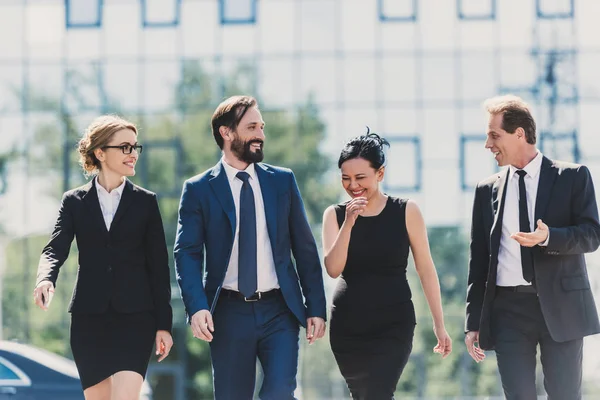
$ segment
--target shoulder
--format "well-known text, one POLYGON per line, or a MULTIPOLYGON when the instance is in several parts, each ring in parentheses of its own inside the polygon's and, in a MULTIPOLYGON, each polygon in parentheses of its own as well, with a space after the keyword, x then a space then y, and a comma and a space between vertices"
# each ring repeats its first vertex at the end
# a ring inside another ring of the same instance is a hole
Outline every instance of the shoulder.
POLYGON ((393 196, 389 196, 389 199, 390 203, 397 207, 406 207, 408 203, 413 203, 416 205, 414 201, 407 198, 401 198, 393 196))
POLYGON ((271 165, 266 163, 258 163, 257 167, 261 168, 266 171, 274 174, 277 176, 293 176, 293 172, 291 169, 283 167, 271 165))
POLYGON ((400 207, 405 209, 406 216, 409 217, 417 217, 421 216, 421 212, 420 208, 415 200, 410 199, 406 198, 407 199, 394 198, 394 203, 399 205, 400 207))
POLYGON ((330 205, 330 206, 326 208, 323 214, 323 219, 326 220, 335 216, 337 211, 337 205, 330 205))
POLYGON ((69 201, 81 199, 90 191, 93 186, 93 182, 90 181, 85 184, 76 188, 71 189, 65 192, 62 197, 63 201, 69 201))
POLYGON ((496 181, 502 177, 502 174, 507 174, 506 170, 501 171, 489 176, 486 178, 478 182, 476 186, 476 190, 484 189, 488 189, 492 187, 496 181))
POLYGON ((588 169, 585 165, 569 162, 557 160, 550 160, 552 167, 557 168, 560 174, 565 173, 570 174, 585 173, 589 173, 588 169))
POLYGON ((144 197, 148 197, 150 198, 152 197, 156 197, 156 193, 153 192, 138 185, 131 183, 133 191, 137 194, 144 197))
POLYGON ((217 167, 215 166, 201 173, 189 178, 188 179, 184 181, 184 186, 192 186, 198 184, 202 184, 208 181, 210 178, 214 176, 217 167))

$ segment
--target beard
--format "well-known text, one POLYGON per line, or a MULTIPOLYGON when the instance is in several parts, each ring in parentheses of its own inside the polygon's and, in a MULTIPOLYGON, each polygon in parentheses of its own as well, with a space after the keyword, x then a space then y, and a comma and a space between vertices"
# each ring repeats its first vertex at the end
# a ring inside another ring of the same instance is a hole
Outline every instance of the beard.
POLYGON ((231 144, 231 150, 234 155, 241 161, 245 162, 249 164, 261 162, 264 158, 264 154, 262 150, 263 145, 263 141, 254 139, 246 142, 242 141, 237 135, 234 139, 231 144), (256 143, 261 145, 260 149, 254 151, 251 149, 251 145, 256 143))

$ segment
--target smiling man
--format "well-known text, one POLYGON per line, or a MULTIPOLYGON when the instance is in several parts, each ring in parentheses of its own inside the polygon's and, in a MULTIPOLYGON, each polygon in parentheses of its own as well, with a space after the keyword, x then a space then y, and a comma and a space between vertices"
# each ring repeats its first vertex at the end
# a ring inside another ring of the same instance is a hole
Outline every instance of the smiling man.
POLYGON ((306 326, 307 340, 311 343, 324 335, 326 308, 321 266, 315 242, 308 223, 297 183, 291 170, 263 164, 264 123, 255 99, 248 96, 234 96, 221 103, 213 114, 212 123, 213 135, 224 156, 213 168, 185 182, 179 210, 179 220, 175 246, 175 265, 183 299, 194 336, 210 343, 215 399, 251 399, 254 391, 257 356, 264 370, 264 379, 260 394, 261 399, 292 400, 296 384, 299 325, 306 326))
POLYGON ((585 166, 547 159, 536 147, 536 125, 527 104, 516 96, 503 96, 490 99, 484 103, 489 116, 485 148, 491 151, 499 166, 509 166, 505 170, 479 183, 476 188, 473 210, 467 300, 466 336, 465 341, 470 355, 478 362, 485 358, 484 350, 494 348, 505 395, 509 399, 537 399, 535 382, 536 348, 540 346, 545 388, 549 399, 570 400, 581 398, 583 337, 600 332, 598 317, 587 274, 584 253, 594 252, 600 244, 600 227, 593 183, 589 171, 585 166))

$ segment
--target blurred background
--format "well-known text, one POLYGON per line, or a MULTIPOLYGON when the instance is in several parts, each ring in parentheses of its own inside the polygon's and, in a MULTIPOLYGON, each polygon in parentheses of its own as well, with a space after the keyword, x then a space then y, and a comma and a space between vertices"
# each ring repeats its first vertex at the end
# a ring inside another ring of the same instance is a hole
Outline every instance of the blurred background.
MULTIPOLYGON (((432 399, 468 399, 503 398, 493 351, 481 365, 472 361, 464 349, 463 332, 470 218, 474 184, 496 171, 494 159, 484 148, 486 120, 481 104, 486 97, 511 92, 529 101, 538 123, 539 148, 548 157, 587 164, 600 187, 600 138, 597 131, 600 100, 600 1, 588 0, 0 0, 0 307, 1 337, 70 357, 68 305, 77 269, 76 245, 61 271, 51 309, 46 313, 33 306, 32 293, 39 255, 56 219, 61 193, 86 182, 76 160, 75 144, 90 121, 101 113, 117 113, 138 123, 143 151, 133 181, 159 194, 169 251, 174 241, 177 208, 183 180, 214 165, 221 156, 210 132, 210 118, 216 105, 227 96, 243 93, 257 97, 266 123, 265 161, 294 169, 319 247, 321 216, 327 205, 345 200, 336 163, 344 141, 370 128, 392 142, 384 185, 387 194, 415 199, 423 210, 443 293, 447 327, 454 340, 454 353, 443 361, 431 352, 435 343, 431 318, 413 267, 410 276, 418 318, 413 354, 397 388, 397 398, 432 399)), ((193 338, 185 322, 182 303, 172 272, 175 347, 166 362, 151 364, 147 377, 156 400, 211 399, 212 393, 208 345, 193 338)), ((309 347, 302 341, 297 394, 300 399, 344 399, 348 394, 326 338, 309 347)), ((587 398, 600 398, 600 338, 586 338, 584 353, 584 392, 587 398)), ((588 255, 588 267, 596 299, 600 300, 600 255, 588 255)), ((329 301, 336 282, 325 276, 329 301)), ((545 394, 540 370, 539 395, 545 394)))

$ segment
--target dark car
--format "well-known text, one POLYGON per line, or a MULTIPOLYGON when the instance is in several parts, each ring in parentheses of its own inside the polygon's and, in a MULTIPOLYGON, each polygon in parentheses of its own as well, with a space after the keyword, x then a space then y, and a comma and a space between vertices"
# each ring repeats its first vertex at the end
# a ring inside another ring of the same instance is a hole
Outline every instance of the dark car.
MULTIPOLYGON (((66 358, 32 346, 9 341, 0 341, 0 400, 84 400, 78 373, 74 362, 66 358)), ((151 396, 151 391, 149 386, 145 381, 140 399, 149 400, 151 396)))

